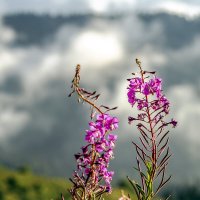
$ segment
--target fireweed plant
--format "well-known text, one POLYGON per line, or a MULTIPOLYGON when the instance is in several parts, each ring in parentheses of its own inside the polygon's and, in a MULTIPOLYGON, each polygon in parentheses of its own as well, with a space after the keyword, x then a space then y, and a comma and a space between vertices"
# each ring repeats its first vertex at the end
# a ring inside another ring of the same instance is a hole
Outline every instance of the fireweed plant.
POLYGON ((78 101, 84 103, 84 102, 89 104, 91 108, 91 120, 89 123, 89 128, 85 134, 85 140, 86 144, 81 148, 81 152, 75 154, 75 157, 77 165, 77 169, 74 171, 73 176, 74 177, 69 180, 74 184, 69 191, 73 200, 99 200, 103 199, 102 194, 111 192, 111 182, 114 172, 108 170, 110 159, 113 158, 113 151, 117 137, 118 136, 111 133, 114 130, 118 128, 118 120, 116 117, 112 117, 108 112, 117 108, 118 107, 111 108, 102 105, 98 107, 95 103, 100 95, 95 92, 89 92, 79 86, 80 80, 80 65, 77 65, 75 75, 72 81, 72 91, 69 95, 69 98, 72 94, 76 93, 78 97, 78 101))
POLYGON ((135 77, 128 79, 128 93, 127 91, 128 101, 132 107, 136 106, 138 113, 133 117, 128 117, 128 123, 136 126, 140 134, 138 143, 132 142, 135 146, 137 157, 136 155, 136 159, 137 167, 135 167, 139 174, 140 180, 140 184, 128 177, 128 179, 134 190, 137 196, 137 200, 152 200, 169 180, 172 176, 166 177, 166 168, 168 164, 169 159, 171 156, 170 150, 168 145, 169 139, 169 133, 168 126, 171 125, 174 129, 178 123, 173 119, 167 122, 166 118, 169 113, 170 104, 167 98, 163 93, 162 88, 162 79, 157 77, 155 72, 144 71, 142 68, 141 63, 137 58, 136 62, 139 68, 139 73, 132 73, 135 77))

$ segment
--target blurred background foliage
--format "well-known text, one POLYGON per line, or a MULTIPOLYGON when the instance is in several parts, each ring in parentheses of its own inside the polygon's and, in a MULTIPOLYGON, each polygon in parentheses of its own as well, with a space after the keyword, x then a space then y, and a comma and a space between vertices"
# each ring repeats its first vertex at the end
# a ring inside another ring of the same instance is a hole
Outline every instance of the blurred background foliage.
POLYGON ((24 167, 19 169, 16 171, 9 170, 2 167, 0 167, 0 180, 1 178, 0 187, 0 199, 3 200, 31 200, 35 199, 48 200, 52 200, 59 199, 61 193, 63 193, 66 197, 66 198, 70 196, 67 193, 67 189, 69 186, 69 184, 66 180, 57 178, 50 178, 37 176, 33 175, 31 171, 24 167))
MULTIPOLYGON (((0 167, 0 199, 3 200, 37 200, 35 199, 42 200, 60 200, 61 198, 60 197, 62 193, 66 200, 70 200, 71 199, 67 190, 70 187, 71 183, 67 180, 59 178, 46 177, 38 176, 34 175, 27 167, 22 167, 14 171, 15 170, 10 170, 3 167, 0 167)), ((128 188, 125 184, 119 189, 114 189, 113 194, 105 197, 105 199, 115 200, 118 199, 121 194, 122 189, 126 194, 128 192, 128 188)))
MULTIPOLYGON (((70 188, 71 184, 67 179, 56 178, 40 176, 33 174, 31 170, 27 167, 21 167, 15 170, 13 170, 0 166, 0 200, 44 200, 61 200, 61 195, 62 193, 66 200, 71 200, 70 196, 67 190, 70 188)), ((169 188, 162 193, 161 197, 156 200, 167 198, 171 193, 173 200, 200 200, 200 190, 198 186, 199 184, 191 185, 176 186, 169 188)), ((132 200, 136 200, 136 197, 130 185, 127 180, 123 179, 118 181, 114 186, 113 191, 111 195, 106 195, 104 200, 117 200, 123 193, 126 195, 130 194, 132 200)))

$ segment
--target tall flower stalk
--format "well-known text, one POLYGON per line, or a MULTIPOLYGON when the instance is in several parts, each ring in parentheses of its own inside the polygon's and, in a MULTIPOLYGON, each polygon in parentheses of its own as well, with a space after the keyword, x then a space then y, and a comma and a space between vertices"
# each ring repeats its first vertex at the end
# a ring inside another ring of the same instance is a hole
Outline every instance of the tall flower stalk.
POLYGON ((172 125, 172 127, 176 127, 177 123, 174 119, 167 121, 166 119, 169 112, 170 104, 167 98, 163 93, 162 88, 162 80, 156 76, 156 72, 144 71, 142 68, 141 63, 137 58, 136 61, 139 69, 139 73, 133 73, 134 77, 127 80, 129 83, 127 95, 128 97, 128 101, 132 107, 136 107, 138 111, 137 115, 128 117, 129 124, 134 124, 139 131, 139 142, 133 142, 135 147, 137 156, 136 157, 137 166, 135 168, 138 172, 140 177, 140 181, 139 183, 127 177, 132 186, 137 196, 137 200, 152 200, 169 180, 172 176, 166 177, 166 168, 168 164, 169 160, 171 156, 170 149, 168 144, 169 140, 169 134, 168 125, 172 125))
POLYGON ((91 108, 91 120, 89 123, 89 128, 90 129, 86 130, 85 139, 86 144, 81 148, 81 152, 75 154, 75 157, 77 165, 77 169, 74 171, 73 176, 70 180, 73 184, 73 185, 69 191, 73 200, 101 200, 104 193, 111 193, 111 182, 114 172, 108 170, 109 164, 110 159, 113 158, 113 151, 117 137, 117 136, 110 132, 118 128, 118 119, 108 114, 109 111, 117 108, 118 107, 111 108, 102 105, 97 107, 96 102, 100 95, 95 92, 89 92, 79 86, 80 80, 80 65, 77 65, 75 75, 72 81, 72 92, 68 95, 70 96, 75 93, 77 94, 79 102, 85 102, 89 104, 91 108))

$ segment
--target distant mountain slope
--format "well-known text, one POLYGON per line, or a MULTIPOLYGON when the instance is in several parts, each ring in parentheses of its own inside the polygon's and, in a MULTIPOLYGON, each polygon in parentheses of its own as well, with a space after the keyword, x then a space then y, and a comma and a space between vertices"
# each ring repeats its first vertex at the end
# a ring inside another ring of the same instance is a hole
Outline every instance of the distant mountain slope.
POLYGON ((14 29, 20 36, 17 41, 17 44, 25 45, 32 44, 41 44, 41 42, 45 42, 47 38, 49 38, 53 36, 60 27, 64 25, 69 26, 74 25, 79 27, 79 28, 83 27, 91 21, 100 18, 103 20, 114 19, 118 18, 118 16, 111 17, 97 16, 96 16, 92 14, 76 15, 66 16, 54 16, 46 15, 24 14, 18 14, 14 15, 8 15, 4 16, 4 24, 14 29))
POLYGON ((187 20, 186 18, 176 15, 172 15, 165 13, 159 13, 155 14, 142 14, 140 15, 140 19, 144 22, 146 26, 148 26, 157 21, 157 22, 161 22, 164 28, 164 32, 165 36, 166 39, 164 44, 165 46, 169 46, 174 49, 175 48, 179 48, 190 43, 194 38, 195 37, 200 35, 200 18, 197 18, 193 20, 187 20))
MULTIPOLYGON (((62 26, 77 26, 80 28, 84 28, 89 22, 97 20, 108 21, 112 20, 116 22, 122 18, 131 17, 131 15, 123 15, 109 16, 89 14, 78 15, 64 16, 37 15, 36 15, 26 13, 28 14, 16 14, 8 15, 4 16, 4 24, 14 29, 19 35, 17 42, 17 44, 24 45, 33 45, 44 44, 47 39, 52 37, 62 26)), ((166 13, 157 13, 153 14, 139 14, 138 16, 141 21, 148 27, 152 23, 160 22, 164 28, 164 41, 163 45, 167 47, 174 48, 179 48, 190 43, 192 39, 200 34, 200 22, 199 18, 192 20, 187 20, 186 18, 175 15, 171 15, 166 13)))
MULTIPOLYGON (((69 200, 71 199, 69 195, 68 190, 66 190, 70 188, 70 184, 67 180, 59 178, 51 178, 47 177, 37 176, 33 174, 26 168, 21 168, 17 171, 12 171, 8 169, 1 167, 0 168, 0 200, 56 200, 61 200, 60 197, 61 192, 65 196, 65 200, 69 200)), ((121 194, 121 189, 114 189, 112 195, 106 196, 106 199, 113 200, 115 200, 119 198, 121 194)), ((123 187, 122 187, 125 192, 126 193, 127 193, 127 189, 123 187)))
POLYGON ((66 198, 70 196, 68 195, 67 191, 67 188, 69 188, 69 183, 63 179, 61 179, 42 177, 36 176, 31 173, 24 168, 22 168, 18 171, 12 171, 2 167, 0 167, 0 199, 3 200, 33 200, 37 199, 48 200, 53 199, 51 200, 59 199, 61 193, 65 194, 66 198))

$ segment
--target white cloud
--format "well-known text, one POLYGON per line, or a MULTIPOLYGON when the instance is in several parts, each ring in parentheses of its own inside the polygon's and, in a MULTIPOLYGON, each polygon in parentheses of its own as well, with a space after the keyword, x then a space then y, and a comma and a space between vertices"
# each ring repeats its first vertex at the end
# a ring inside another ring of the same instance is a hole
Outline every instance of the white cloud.
POLYGON ((198 17, 200 14, 200 4, 196 4, 195 2, 191 1, 190 2, 186 1, 182 2, 183 1, 175 1, 172 0, 168 1, 157 1, 157 4, 151 7, 153 8, 150 9, 154 10, 163 11, 167 11, 167 12, 176 14, 188 17, 189 18, 198 17))
POLYGON ((0 58, 0 82, 1 82, 6 78, 10 71, 14 69, 15 64, 21 59, 22 54, 18 51, 15 52, 14 50, 8 47, 8 45, 12 43, 16 38, 16 33, 10 28, 9 28, 3 24, 1 16, 0 19, 0 58), (13 56, 14 55, 16 56, 13 56))
POLYGON ((16 34, 15 33, 11 28, 7 27, 3 24, 1 16, 0 17, 0 43, 3 44, 8 44, 14 41, 16 37, 16 34))
MULTIPOLYGON (((199 57, 198 58, 199 53, 200 37, 198 34, 197 36, 192 38, 194 39, 187 45, 177 51, 178 50, 175 50, 169 51, 170 57, 172 57, 174 59, 178 60, 179 62, 183 62, 183 65, 180 65, 180 67, 188 67, 190 66, 185 66, 184 63, 187 64, 185 63, 189 64, 193 59, 198 59, 199 57), (189 58, 186 60, 186 62, 181 58, 185 58, 185 57, 189 58)), ((196 67, 198 67, 197 65, 196 67)))
POLYGON ((170 100, 172 105, 171 109, 172 113, 171 114, 178 122, 177 128, 172 130, 171 142, 174 155, 173 163, 171 165, 172 171, 174 171, 175 182, 183 182, 183 180, 192 182, 200 177, 199 172, 200 160, 199 153, 200 139, 199 134, 200 108, 200 98, 197 89, 191 84, 184 84, 178 85, 173 87, 169 90, 167 95, 170 100), (186 170, 188 170, 188 166, 191 170, 190 174, 185 173, 186 170), (183 165, 185 166, 185 170, 181 170, 183 165))
POLYGON ((11 109, 9 108, 5 109, 1 108, 0 117, 0 136, 1 142, 5 140, 3 139, 7 139, 12 136, 13 136, 22 129, 27 124, 29 120, 29 116, 27 112, 21 112, 14 110, 16 109, 11 109))
POLYGON ((143 66, 145 66, 146 70, 157 70, 159 65, 159 68, 165 65, 167 61, 167 58, 164 52, 160 52, 159 50, 155 49, 150 45, 148 47, 148 45, 143 48, 137 53, 140 56, 136 56, 142 60, 143 66))
POLYGON ((136 5, 137 1, 135 0, 100 0, 102 1, 96 0, 89 0, 88 2, 90 7, 92 11, 99 13, 108 12, 106 13, 112 12, 110 13, 117 11, 133 10, 135 5, 136 5))
POLYGON ((193 148, 195 143, 199 145, 200 145, 199 132, 198 134, 197 127, 199 126, 200 114, 200 99, 198 95, 197 96, 198 92, 192 85, 183 84, 183 85, 174 86, 174 87, 170 89, 169 94, 170 98, 173 103, 174 114, 179 122, 179 130, 180 128, 179 134, 184 133, 184 135, 179 135, 179 137, 185 138, 191 144, 187 147, 193 148))
POLYGON ((80 63, 85 66, 94 68, 94 66, 102 68, 105 68, 105 66, 117 61, 121 60, 123 56, 123 52, 122 48, 120 44, 119 38, 116 33, 108 32, 102 32, 92 31, 93 30, 84 32, 77 37, 70 49, 70 52, 68 56, 72 58, 72 57, 80 63))

